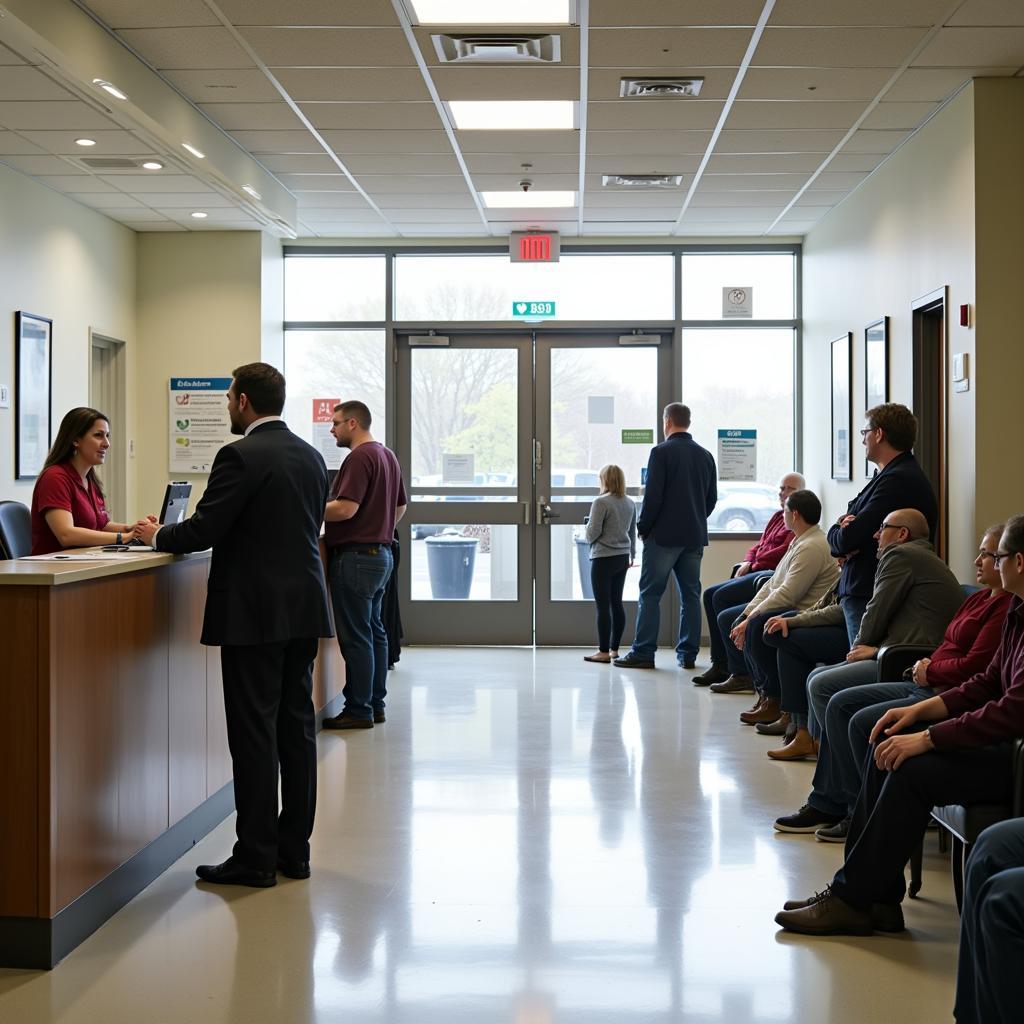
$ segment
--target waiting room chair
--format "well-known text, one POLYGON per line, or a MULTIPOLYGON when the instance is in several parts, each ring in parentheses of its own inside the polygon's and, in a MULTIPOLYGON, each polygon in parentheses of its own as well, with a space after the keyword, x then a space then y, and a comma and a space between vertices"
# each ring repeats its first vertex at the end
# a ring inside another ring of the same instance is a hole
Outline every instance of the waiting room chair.
POLYGON ((29 555, 31 551, 31 516, 29 508, 20 502, 12 501, 0 501, 0 559, 13 559, 29 555))

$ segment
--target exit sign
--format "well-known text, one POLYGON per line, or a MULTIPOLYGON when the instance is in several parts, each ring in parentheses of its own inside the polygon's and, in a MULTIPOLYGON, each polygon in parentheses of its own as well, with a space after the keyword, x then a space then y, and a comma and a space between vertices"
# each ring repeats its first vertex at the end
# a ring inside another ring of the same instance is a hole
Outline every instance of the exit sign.
POLYGON ((560 236, 558 232, 513 232, 510 236, 510 262, 558 262, 560 257, 560 236))

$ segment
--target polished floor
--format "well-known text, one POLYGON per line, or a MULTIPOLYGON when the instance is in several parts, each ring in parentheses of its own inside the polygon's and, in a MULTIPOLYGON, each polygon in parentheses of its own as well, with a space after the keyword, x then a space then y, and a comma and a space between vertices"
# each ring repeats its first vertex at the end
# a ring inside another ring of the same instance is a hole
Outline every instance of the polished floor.
POLYGON ((771 918, 786 898, 808 895, 831 877, 843 848, 772 831, 772 818, 803 803, 813 766, 769 762, 763 752, 772 742, 736 722, 750 699, 698 690, 683 671, 629 672, 584 663, 578 650, 413 649, 392 675, 387 724, 369 732, 320 735, 320 793, 311 882, 284 881, 272 890, 198 888, 193 866, 225 858, 234 837, 229 819, 50 973, 0 970, 0 1020, 7 1024, 107 1024, 365 1022, 416 1024, 652 1024, 656 1022, 786 1022, 939 1021, 951 1019, 957 926, 947 862, 928 838, 922 897, 905 905, 909 932, 895 937, 807 939, 779 933, 771 918))

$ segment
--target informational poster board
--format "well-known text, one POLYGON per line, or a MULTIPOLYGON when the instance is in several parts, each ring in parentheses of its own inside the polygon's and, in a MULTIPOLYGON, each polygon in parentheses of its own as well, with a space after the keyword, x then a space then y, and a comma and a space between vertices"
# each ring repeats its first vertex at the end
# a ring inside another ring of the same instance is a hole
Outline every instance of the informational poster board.
POLYGON ((471 484, 475 482, 475 454, 450 454, 444 453, 442 457, 442 481, 443 485, 467 483, 471 484))
POLYGON ((335 406, 341 403, 340 398, 314 398, 312 402, 312 444, 321 454, 329 471, 339 469, 346 450, 338 447, 336 440, 331 431, 335 406))
POLYGON ((753 304, 753 287, 737 286, 722 288, 722 319, 739 318, 752 318, 753 304))
POLYGON ((588 396, 588 424, 592 425, 603 424, 614 424, 615 420, 614 406, 615 402, 614 396, 588 396))
POLYGON ((748 481, 753 482, 757 480, 757 431, 752 429, 719 429, 718 434, 718 472, 720 481, 748 481))
POLYGON ((231 384, 231 377, 172 377, 169 382, 169 470, 172 477, 182 473, 208 473, 218 451, 223 445, 237 439, 232 435, 225 394, 231 384))

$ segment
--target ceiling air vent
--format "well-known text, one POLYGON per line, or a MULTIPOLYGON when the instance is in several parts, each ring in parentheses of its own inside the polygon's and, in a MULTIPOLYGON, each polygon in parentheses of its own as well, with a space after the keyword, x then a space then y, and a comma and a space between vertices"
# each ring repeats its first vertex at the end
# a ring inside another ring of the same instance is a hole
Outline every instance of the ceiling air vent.
POLYGON ((620 82, 620 97, 655 98, 692 98, 698 96, 704 83, 704 77, 653 77, 649 78, 623 78, 620 82))
POLYGON ((637 189, 670 188, 680 186, 684 176, 680 174, 612 174, 602 176, 602 183, 603 187, 637 189))
POLYGON ((110 157, 80 157, 80 162, 91 169, 98 170, 137 170, 141 168, 141 162, 137 159, 110 157))
POLYGON ((457 35, 440 34, 432 37, 439 61, 446 62, 503 63, 560 63, 560 35, 489 34, 457 35))

